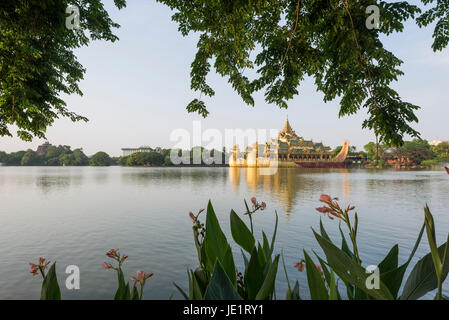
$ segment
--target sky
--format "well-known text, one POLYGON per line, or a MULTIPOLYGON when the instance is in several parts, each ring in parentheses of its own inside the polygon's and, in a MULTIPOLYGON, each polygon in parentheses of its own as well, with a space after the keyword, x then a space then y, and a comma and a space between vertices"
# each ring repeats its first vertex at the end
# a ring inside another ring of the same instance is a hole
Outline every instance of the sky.
MULTIPOLYGON (((145 145, 153 147, 174 147, 178 141, 173 141, 173 133, 182 130, 192 134, 199 121, 202 130, 216 129, 224 135, 225 130, 238 129, 282 129, 287 115, 293 128, 299 136, 336 147, 346 140, 360 149, 369 141, 374 141, 374 133, 362 128, 362 121, 368 117, 363 109, 355 115, 338 118, 339 100, 324 103, 322 93, 317 92, 312 79, 306 79, 299 88, 299 95, 290 101, 288 110, 264 102, 263 93, 255 95, 255 107, 246 105, 225 79, 212 72, 207 79, 217 94, 211 98, 203 98, 211 114, 206 119, 186 111, 186 106, 193 98, 199 98, 199 93, 190 89, 190 66, 196 52, 197 35, 182 36, 177 29, 177 24, 171 20, 172 11, 167 7, 153 0, 145 1, 129 1, 125 9, 117 10, 109 0, 104 2, 112 18, 122 26, 116 32, 120 40, 114 43, 98 41, 76 51, 79 61, 88 70, 79 86, 85 95, 62 96, 67 103, 68 109, 87 117, 89 122, 72 122, 68 119, 57 119, 47 131, 47 140, 54 145, 69 145, 73 148, 82 148, 88 156, 100 150, 115 156, 121 155, 121 148, 145 145)), ((449 48, 435 54, 431 49, 433 28, 419 29, 413 21, 407 23, 404 32, 391 35, 384 40, 384 45, 404 62, 400 69, 405 73, 393 86, 404 100, 418 105, 422 108, 417 113, 420 123, 412 125, 427 140, 449 140, 449 48)), ((9 152, 36 148, 45 141, 36 138, 31 142, 25 142, 15 137, 0 137, 0 149, 9 152)))

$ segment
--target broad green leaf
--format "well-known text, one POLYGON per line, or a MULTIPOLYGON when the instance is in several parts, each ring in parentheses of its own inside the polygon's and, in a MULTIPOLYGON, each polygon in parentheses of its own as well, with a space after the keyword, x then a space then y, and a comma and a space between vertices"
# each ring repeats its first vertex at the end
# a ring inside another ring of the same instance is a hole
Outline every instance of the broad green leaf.
POLYGON ((332 269, 331 268, 331 273, 330 277, 331 277, 329 289, 329 300, 339 300, 339 297, 338 288, 336 284, 334 273, 332 269))
POLYGON ((196 276, 193 271, 190 271, 190 274, 192 286, 191 295, 192 293, 192 300, 202 300, 203 298, 203 294, 202 292, 196 276))
POLYGON ((219 261, 217 260, 207 289, 204 298, 206 300, 241 300, 240 296, 232 284, 222 267, 219 261))
POLYGON ((311 296, 311 300, 329 300, 329 295, 326 288, 324 280, 320 272, 311 258, 304 249, 304 254, 306 265, 306 270, 309 290, 311 296))
MULTIPOLYGON (((400 300, 417 300, 428 292, 437 288, 438 283, 434 265, 433 262, 432 255, 430 252, 418 261, 412 270, 404 286, 400 300)), ((443 276, 442 280, 443 282, 449 271, 449 254, 444 263, 443 276)), ((438 247, 438 252, 440 257, 442 257, 445 249, 446 243, 438 247)))
POLYGON ((263 249, 265 256, 267 260, 271 260, 271 251, 266 234, 262 231, 263 241, 263 249))
MULTIPOLYGON (((320 218, 320 230, 321 236, 330 242, 332 242, 330 238, 325 230, 324 226, 323 225, 321 217, 320 218)), ((340 230, 341 232, 341 229, 340 230)))
POLYGON ((252 251, 248 267, 245 273, 244 277, 245 281, 245 285, 248 295, 248 299, 254 300, 262 285, 264 280, 263 270, 260 264, 258 256, 258 252, 254 246, 252 251))
POLYGON ((57 281, 56 270, 56 262, 54 262, 52 266, 50 268, 43 281, 42 287, 41 290, 41 295, 40 299, 43 300, 61 300, 61 295, 59 286, 57 281))
POLYGON ((328 269, 326 265, 326 262, 314 251, 313 251, 315 255, 319 261, 320 264, 322 268, 325 279, 329 286, 331 285, 331 274, 328 269))
POLYGON ((245 269, 249 268, 248 267, 248 263, 249 263, 248 259, 242 249, 241 248, 241 253, 244 261, 245 269))
POLYGON ((365 269, 356 263, 353 259, 340 249, 317 233, 312 229, 315 236, 326 256, 328 264, 342 280, 351 284, 352 284, 376 299, 385 300, 392 300, 393 297, 386 286, 380 281, 380 289, 368 289, 366 286, 366 280, 369 275, 367 274, 365 269))
POLYGON ((221 260, 219 260, 222 264, 222 266, 231 281, 231 282, 235 288, 237 286, 236 279, 236 269, 233 257, 232 249, 231 248, 228 243, 226 252, 224 256, 221 260))
MULTIPOLYGON (((343 252, 344 252, 350 257, 355 260, 355 257, 353 253, 349 247, 346 240, 345 236, 341 228, 341 224, 339 224, 339 229, 342 239, 342 243, 341 248, 343 252)), ((330 242, 332 241, 327 240, 330 242)))
POLYGON ((387 255, 378 266, 380 274, 396 269, 398 266, 398 255, 399 251, 397 243, 396 245, 392 247, 392 248, 387 255))
POLYGON ((115 300, 124 300, 124 298, 126 295, 126 284, 124 280, 124 277, 123 272, 120 267, 117 271, 118 279, 118 288, 115 294, 114 299, 115 300))
POLYGON ((384 273, 381 273, 380 277, 382 282, 386 285, 393 296, 396 300, 399 290, 402 284, 404 276, 409 264, 413 257, 420 243, 425 227, 425 225, 423 224, 414 246, 410 254, 408 260, 404 264, 397 268, 384 273))
POLYGON ((230 224, 232 236, 235 242, 239 245, 246 251, 250 254, 255 244, 255 240, 253 235, 246 225, 238 215, 231 209, 230 220, 230 224))
POLYGON ((208 266, 209 272, 212 272, 217 259, 222 261, 228 249, 229 245, 225 236, 220 226, 217 218, 213 208, 210 200, 207 207, 206 227, 205 244, 205 251, 210 265, 208 266))
POLYGON ((267 298, 271 298, 273 294, 275 281, 276 279, 277 272, 279 259, 279 255, 276 255, 274 260, 269 269, 262 286, 258 293, 256 297, 256 300, 263 300, 267 298))
POLYGON ((257 247, 259 262, 262 268, 264 268, 266 266, 267 262, 267 257, 266 259, 264 251, 260 243, 259 242, 257 247))

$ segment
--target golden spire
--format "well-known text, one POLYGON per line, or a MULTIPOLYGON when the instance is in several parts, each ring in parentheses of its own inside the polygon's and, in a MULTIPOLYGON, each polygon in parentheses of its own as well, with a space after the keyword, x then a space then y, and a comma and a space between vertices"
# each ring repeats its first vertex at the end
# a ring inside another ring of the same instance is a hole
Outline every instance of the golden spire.
POLYGON ((293 135, 294 133, 293 129, 292 129, 290 124, 288 120, 288 114, 286 120, 286 121, 284 126, 282 130, 281 129, 280 133, 288 133, 293 135))

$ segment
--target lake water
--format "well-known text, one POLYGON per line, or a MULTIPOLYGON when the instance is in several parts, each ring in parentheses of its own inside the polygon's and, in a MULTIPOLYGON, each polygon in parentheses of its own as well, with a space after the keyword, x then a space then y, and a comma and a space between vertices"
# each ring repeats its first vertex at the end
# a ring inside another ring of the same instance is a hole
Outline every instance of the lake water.
MULTIPOLYGON (((114 247, 130 257, 125 264, 126 276, 131 276, 139 269, 154 273, 145 290, 144 299, 156 299, 181 298, 171 282, 175 282, 187 289, 186 269, 197 265, 196 254, 188 212, 206 208, 207 200, 211 199, 224 230, 230 240, 229 213, 231 208, 240 213, 244 212, 244 200, 254 196, 267 203, 267 209, 254 216, 258 237, 263 228, 270 238, 273 231, 276 209, 279 216, 279 227, 276 245, 276 253, 283 249, 290 280, 299 279, 302 296, 307 297, 306 275, 293 268, 293 263, 303 256, 302 249, 320 251, 310 227, 319 228, 320 214, 314 209, 321 205, 318 200, 322 193, 338 196, 343 204, 355 204, 359 217, 359 249, 365 265, 379 263, 394 244, 399 244, 401 263, 407 259, 423 222, 423 206, 428 203, 435 218, 439 243, 444 242, 449 230, 449 176, 443 171, 405 171, 349 169, 280 169, 274 176, 259 175, 256 169, 220 168, 151 168, 33 167, 0 167, 0 299, 39 299, 41 279, 30 275, 28 262, 36 262, 39 255, 57 262, 57 271, 64 299, 111 299, 117 286, 115 272, 102 269, 102 263, 109 260, 104 253, 114 247), (65 267, 76 264, 81 270, 81 289, 69 291, 65 287, 65 267)), ((277 298, 284 298, 286 289, 285 275, 280 267, 277 279, 277 298)), ((330 235, 339 242, 338 221, 322 219, 330 235)), ((425 235, 415 257, 414 262, 429 251, 425 235)), ((238 253, 237 263, 241 266, 243 261, 238 253)), ((449 293, 448 280, 445 286, 445 295, 449 293)), ((238 248, 232 243, 236 253, 238 248)), ((341 284, 340 291, 345 292, 341 284)))

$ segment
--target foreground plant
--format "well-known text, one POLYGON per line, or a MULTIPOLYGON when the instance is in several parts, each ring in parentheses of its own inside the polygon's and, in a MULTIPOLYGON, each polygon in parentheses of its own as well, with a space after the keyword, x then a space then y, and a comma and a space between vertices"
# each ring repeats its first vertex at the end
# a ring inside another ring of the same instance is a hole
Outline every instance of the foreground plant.
POLYGON ((30 268, 30 272, 33 276, 37 276, 40 272, 43 278, 40 300, 61 300, 61 294, 56 275, 56 263, 55 261, 46 274, 45 271, 49 265, 51 261, 47 261, 45 258, 39 257, 38 264, 29 263, 30 268))
POLYGON ((146 274, 143 270, 138 270, 136 273, 137 277, 129 277, 134 283, 132 288, 130 287, 129 282, 125 282, 123 273, 122 269, 122 265, 128 257, 127 255, 121 255, 118 248, 116 249, 112 249, 106 253, 106 256, 112 259, 117 262, 117 265, 115 266, 110 263, 104 262, 102 267, 105 269, 112 269, 117 271, 118 281, 118 288, 114 296, 114 300, 142 300, 144 287, 147 279, 153 276, 153 273, 146 274), (138 283, 140 286, 140 294, 137 288, 138 283))
POLYGON ((235 242, 240 246, 245 268, 241 273, 236 268, 233 252, 220 226, 212 205, 209 200, 206 212, 206 221, 205 225, 198 219, 203 210, 201 210, 195 215, 190 211, 189 215, 193 222, 194 243, 197 249, 199 265, 195 270, 188 270, 189 288, 188 294, 176 284, 174 284, 185 299, 200 300, 219 300, 223 299, 234 300, 247 299, 254 300, 273 299, 275 295, 275 281, 278 267, 279 255, 273 257, 273 253, 278 221, 277 214, 274 232, 270 244, 265 233, 262 232, 263 243, 256 242, 253 234, 252 221, 252 215, 259 210, 264 210, 267 206, 263 202, 259 204, 255 198, 252 198, 253 207, 251 211, 245 201, 247 211, 244 213, 250 217, 251 231, 238 215, 232 209, 230 215, 230 224, 232 236, 235 242))
MULTIPOLYGON (((345 235, 340 227, 342 241, 341 248, 337 247, 329 237, 320 220, 320 234, 312 230, 327 259, 323 259, 315 253, 321 264, 323 276, 318 273, 312 260, 304 250, 305 258, 294 265, 300 271, 307 269, 308 285, 312 299, 342 299, 338 287, 334 273, 342 280, 346 287, 346 294, 348 299, 363 300, 370 299, 392 300, 396 299, 405 300, 415 300, 436 289, 437 293, 435 299, 446 299, 442 294, 442 285, 449 271, 449 257, 447 253, 449 245, 449 234, 447 243, 437 247, 433 217, 428 207, 425 208, 425 221, 421 229, 417 240, 407 261, 403 265, 398 264, 399 249, 397 244, 392 248, 381 262, 377 265, 378 277, 377 281, 371 282, 373 275, 363 267, 358 252, 356 236, 358 219, 356 214, 354 215, 355 223, 351 224, 349 214, 355 207, 349 206, 344 210, 340 208, 337 197, 332 199, 329 195, 322 195, 320 200, 328 205, 316 209, 320 212, 326 214, 333 220, 335 217, 342 220, 348 228, 353 247, 352 251, 346 242, 345 235), (416 263, 403 286, 402 293, 398 293, 403 283, 405 273, 420 243, 425 228, 427 234, 431 251, 416 263)), ((292 290, 289 282, 288 284, 287 299, 300 299, 298 282, 292 290)))

